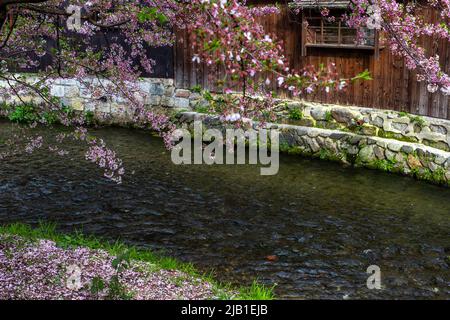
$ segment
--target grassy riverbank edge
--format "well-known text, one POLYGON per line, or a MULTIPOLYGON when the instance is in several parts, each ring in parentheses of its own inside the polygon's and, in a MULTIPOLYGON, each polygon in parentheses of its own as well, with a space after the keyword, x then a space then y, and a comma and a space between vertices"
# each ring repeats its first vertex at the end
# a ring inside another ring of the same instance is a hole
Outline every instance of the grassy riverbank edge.
POLYGON ((79 230, 69 234, 57 233, 55 224, 41 223, 35 228, 29 225, 20 223, 13 223, 15 224, 0 225, 0 235, 5 235, 18 236, 26 240, 32 241, 45 240, 51 240, 59 247, 66 249, 73 249, 81 247, 95 250, 99 249, 104 250, 115 257, 125 252, 133 260, 150 263, 160 270, 176 270, 201 279, 211 284, 215 295, 220 300, 270 300, 274 299, 273 288, 269 288, 254 281, 251 286, 236 288, 229 284, 221 283, 215 280, 212 274, 205 274, 198 272, 192 264, 180 262, 174 258, 162 256, 147 250, 140 249, 133 246, 127 245, 120 241, 110 242, 94 236, 89 235, 85 235, 79 230))

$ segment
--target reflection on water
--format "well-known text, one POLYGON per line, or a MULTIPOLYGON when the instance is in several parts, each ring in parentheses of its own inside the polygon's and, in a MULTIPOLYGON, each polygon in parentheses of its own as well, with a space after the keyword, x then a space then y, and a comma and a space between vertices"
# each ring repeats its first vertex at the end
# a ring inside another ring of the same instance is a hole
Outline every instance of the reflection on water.
MULTIPOLYGON (((276 292, 281 298, 342 298, 345 294, 352 298, 450 298, 450 233, 450 190, 434 186, 408 178, 361 169, 344 168, 336 164, 293 157, 282 157, 278 176, 260 176, 257 166, 176 166, 171 163, 169 153, 164 149, 161 141, 142 132, 111 128, 97 131, 123 158, 128 172, 123 185, 116 185, 101 178, 101 171, 83 160, 83 145, 67 146, 71 153, 65 157, 50 156, 45 152, 38 152, 32 156, 9 159, 0 164, 0 223, 19 221, 33 223, 43 220, 57 222, 63 232, 83 227, 83 231, 113 239, 119 237, 129 243, 163 251, 185 261, 192 262, 203 271, 214 269, 218 278, 240 284, 249 283, 255 278, 269 285, 277 283, 276 292), (378 292, 366 288, 366 267, 376 264, 381 268, 383 289, 378 292), (276 261, 269 261, 266 256, 277 256, 276 261)), ((9 124, 1 123, 0 136, 7 136, 9 124)))

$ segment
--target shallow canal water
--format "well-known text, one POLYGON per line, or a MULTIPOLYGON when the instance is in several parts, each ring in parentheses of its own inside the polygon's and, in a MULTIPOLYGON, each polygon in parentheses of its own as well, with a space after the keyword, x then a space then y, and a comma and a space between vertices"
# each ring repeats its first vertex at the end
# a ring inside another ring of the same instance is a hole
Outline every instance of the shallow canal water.
MULTIPOLYGON (((128 173, 122 185, 116 185, 102 178, 100 170, 83 160, 84 145, 69 145, 70 156, 59 157, 40 151, 31 156, 11 158, 0 163, 0 223, 23 222, 34 224, 40 220, 56 222, 62 232, 82 228, 84 232, 112 239, 119 237, 126 242, 164 252, 194 265, 205 272, 214 269, 218 279, 239 284, 249 284, 255 278, 268 285, 277 284, 275 291, 280 298, 433 298, 450 298, 450 190, 404 177, 362 169, 345 168, 337 164, 288 156, 281 157, 280 171, 277 176, 262 177, 257 166, 174 166, 160 140, 144 132, 114 128, 96 130, 123 159, 128 173), (382 290, 369 290, 366 286, 366 268, 371 265, 379 265, 382 273, 382 290), (267 256, 277 256, 277 261, 268 261, 267 256)), ((0 138, 8 136, 11 124, 0 122, 0 138)))

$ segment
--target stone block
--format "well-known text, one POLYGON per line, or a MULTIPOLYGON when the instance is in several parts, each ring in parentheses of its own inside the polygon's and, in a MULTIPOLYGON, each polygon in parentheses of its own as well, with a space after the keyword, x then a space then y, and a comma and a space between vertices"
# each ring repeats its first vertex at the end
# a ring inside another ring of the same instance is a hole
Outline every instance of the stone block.
POLYGON ((385 155, 386 159, 391 160, 389 161, 394 161, 397 153, 394 152, 388 149, 385 150, 385 155))
POLYGON ((77 99, 73 99, 70 101, 70 105, 72 108, 73 109, 77 111, 84 111, 84 101, 82 99, 78 98, 77 99))
POLYGON ((161 106, 166 107, 174 107, 175 103, 175 102, 174 98, 170 97, 162 97, 161 102, 161 106))
POLYGON ((165 94, 166 88, 163 84, 159 83, 153 83, 152 85, 151 83, 149 90, 149 94, 154 95, 158 95, 162 96, 165 94))
POLYGON ((62 98, 65 96, 65 87, 61 85, 52 85, 50 90, 50 94, 53 96, 57 97, 62 98))
POLYGON ((371 122, 371 124, 377 127, 382 128, 383 128, 384 124, 384 119, 380 116, 376 115, 378 116, 374 116, 374 118, 371 122))
POLYGON ((111 112, 111 105, 108 103, 98 103, 95 109, 96 112, 100 112, 108 114, 112 113, 111 112))
POLYGON ((181 89, 177 89, 175 92, 175 97, 178 98, 183 98, 188 99, 190 97, 191 93, 189 90, 181 89))
POLYGON ((407 159, 408 165, 409 165, 411 169, 415 169, 419 168, 423 166, 421 162, 418 158, 411 154, 409 154, 407 159))
POLYGON ((390 151, 399 152, 401 150, 402 146, 403 145, 399 142, 392 142, 388 144, 388 149, 392 150, 390 151))
POLYGON ((373 150, 374 150, 374 153, 377 158, 381 160, 385 158, 384 148, 383 150, 381 147, 377 146, 375 146, 373 150))
POLYGON ((145 101, 145 103, 146 105, 157 106, 161 105, 161 100, 162 100, 161 96, 153 95, 149 95, 145 101))
POLYGON ((312 109, 311 107, 310 113, 311 117, 315 119, 316 120, 326 120, 326 109, 321 107, 313 107, 312 109))
POLYGON ((190 103, 189 99, 185 98, 175 98, 173 99, 174 103, 173 107, 180 109, 188 109, 190 107, 190 103))
POLYGON ((363 162, 371 162, 376 159, 373 146, 366 146, 362 148, 361 149, 359 152, 359 159, 363 162))
POLYGON ((401 147, 401 151, 405 153, 409 154, 414 152, 414 148, 412 146, 408 145, 404 145, 401 147))
POLYGON ((351 110, 344 108, 333 108, 331 112, 332 116, 337 122, 344 123, 348 125, 351 125, 354 121, 354 120, 360 118, 361 114, 351 110))

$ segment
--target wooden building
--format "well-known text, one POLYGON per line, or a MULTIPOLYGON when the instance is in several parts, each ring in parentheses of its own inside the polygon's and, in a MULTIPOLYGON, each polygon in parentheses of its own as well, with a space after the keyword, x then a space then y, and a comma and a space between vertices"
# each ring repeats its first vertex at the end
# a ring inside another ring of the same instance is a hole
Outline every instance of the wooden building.
MULTIPOLYGON (((388 48, 383 47, 382 35, 372 30, 365 30, 366 34, 362 42, 355 43, 356 30, 348 28, 337 19, 333 22, 322 19, 317 6, 317 0, 312 0, 308 5, 306 1, 302 13, 296 14, 285 5, 281 4, 281 14, 261 18, 261 22, 268 32, 275 35, 283 41, 288 59, 292 68, 301 69, 307 65, 314 65, 334 63, 342 77, 352 77, 367 69, 372 73, 373 81, 358 82, 350 86, 346 91, 327 94, 323 92, 308 96, 308 100, 320 102, 362 106, 411 112, 410 113, 450 119, 450 111, 449 98, 439 93, 432 94, 428 92, 425 84, 416 81, 416 74, 407 69, 402 58, 394 56, 388 48)), ((192 63, 193 51, 190 44, 190 35, 185 32, 178 32, 176 45, 174 49, 174 76, 177 87, 188 89, 200 85, 212 91, 216 90, 213 79, 220 77, 221 70, 210 70, 203 66, 192 63)), ((444 71, 450 72, 450 52, 449 43, 443 40, 425 39, 422 44, 430 55, 439 54, 444 71)), ((338 0, 330 0, 327 5, 333 15, 339 16, 347 9, 348 1, 338 0)), ((424 14, 430 23, 439 21, 439 14, 431 9, 424 9, 424 14)), ((250 1, 256 4, 274 3, 276 1, 250 1)), ((287 96, 285 92, 278 93, 287 96)))

